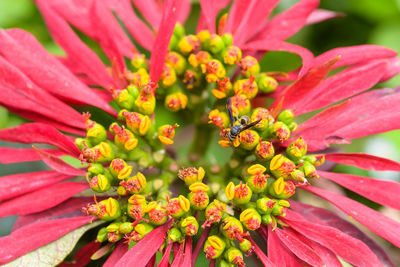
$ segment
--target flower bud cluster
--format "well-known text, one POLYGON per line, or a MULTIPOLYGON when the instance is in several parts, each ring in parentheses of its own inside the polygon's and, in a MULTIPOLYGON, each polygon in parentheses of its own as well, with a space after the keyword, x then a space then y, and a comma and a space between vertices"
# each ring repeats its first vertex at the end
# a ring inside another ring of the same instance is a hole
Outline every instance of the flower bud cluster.
POLYGON ((319 178, 316 169, 324 160, 320 155, 307 155, 307 144, 301 137, 295 138, 296 125, 293 110, 268 109, 264 107, 253 107, 253 99, 258 95, 273 92, 279 85, 271 73, 261 73, 258 60, 251 56, 243 56, 242 51, 234 45, 231 34, 217 35, 204 30, 194 35, 186 35, 182 26, 178 24, 172 36, 160 80, 157 85, 150 82, 148 62, 143 54, 136 53, 132 56, 130 69, 123 73, 128 85, 124 88, 111 88, 114 103, 118 110, 117 119, 106 127, 92 119, 86 114, 86 137, 74 140, 81 153, 80 160, 88 165, 86 178, 92 191, 105 195, 83 209, 86 213, 109 223, 98 230, 97 241, 113 243, 121 241, 132 246, 155 228, 165 224, 169 226, 165 243, 183 242, 188 238, 198 236, 212 228, 211 234, 205 238, 203 250, 208 259, 218 259, 221 266, 244 266, 244 252, 250 253, 252 249, 248 231, 255 231, 264 225, 278 226, 290 205, 287 199, 295 194, 296 187, 307 183, 310 178, 319 178), (193 111, 196 136, 193 147, 199 150, 210 141, 212 129, 216 126, 221 138, 218 143, 223 147, 232 148, 233 152, 231 159, 227 164, 207 163, 205 159, 177 158, 171 151, 176 145, 175 135, 182 128, 175 122, 167 123, 154 114, 160 103, 169 111, 176 112, 187 108, 193 111), (234 79, 230 77, 236 67, 239 71, 234 79), (194 161, 199 167, 179 167, 191 166, 194 161))

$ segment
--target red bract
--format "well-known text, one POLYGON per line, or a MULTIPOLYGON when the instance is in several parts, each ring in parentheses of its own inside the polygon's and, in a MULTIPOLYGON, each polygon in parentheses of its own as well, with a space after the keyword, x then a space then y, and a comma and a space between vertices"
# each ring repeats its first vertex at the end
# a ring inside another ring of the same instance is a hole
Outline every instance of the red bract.
POLYGON ((370 89, 400 73, 400 62, 395 51, 375 44, 336 48, 316 57, 306 48, 285 41, 304 26, 342 15, 318 8, 319 0, 300 0, 288 10, 269 18, 279 0, 200 0, 201 9, 196 35, 185 35, 182 25, 191 11, 190 0, 84 0, 35 0, 54 40, 66 53, 66 58, 50 55, 30 33, 17 29, 0 30, 0 104, 31 122, 0 131, 0 140, 13 143, 30 144, 32 148, 0 147, 0 162, 5 164, 41 160, 53 170, 8 175, 0 178, 0 217, 20 215, 11 234, 0 238, 0 264, 5 264, 62 237, 98 218, 106 222, 98 230, 97 241, 91 240, 60 266, 85 266, 91 259, 108 255, 103 266, 195 266, 198 255, 204 251, 212 266, 218 263, 244 265, 243 257, 253 254, 266 266, 341 266, 340 259, 357 266, 394 266, 384 249, 351 223, 330 211, 287 200, 297 190, 306 190, 330 202, 377 235, 400 248, 400 223, 350 198, 318 188, 314 178, 327 179, 381 205, 400 210, 400 183, 366 177, 315 170, 324 160, 375 171, 400 171, 400 162, 362 153, 325 153, 330 144, 348 144, 354 139, 400 128, 400 89, 370 89), (184 164, 178 164, 171 149, 166 150, 165 146, 174 144, 174 137, 180 126, 174 122, 156 126, 155 110, 160 100, 173 112, 188 107, 197 130, 193 147, 184 164), (210 113, 210 122, 218 121, 222 146, 240 150, 225 167, 218 165, 220 159, 213 160, 204 167, 191 168, 183 180, 188 188, 188 195, 172 195, 169 186, 176 182, 172 176, 189 163, 204 163, 211 132, 207 125, 207 114, 198 111, 199 106, 210 113), (300 55, 303 66, 288 73, 260 73, 259 59, 268 51, 283 51, 300 55), (104 125, 76 111, 76 105, 85 110, 89 105, 108 113, 105 121, 113 121, 114 125, 104 125), (108 66, 81 40, 76 31, 83 33, 98 43, 109 61, 108 66), (258 149, 261 144, 270 149, 248 166, 244 153, 258 149), (292 117, 322 109, 317 114, 296 127, 292 117), (84 167, 70 166, 64 156, 78 158, 84 167), (243 184, 229 180, 242 173, 249 174, 243 184), (276 99, 271 107, 263 107, 265 96, 276 99), (103 196, 92 199, 87 197, 89 188, 103 196), (251 107, 254 103, 264 108, 251 115, 251 107), (140 52, 143 48, 151 55, 148 59, 140 52), (236 194, 239 187, 245 189, 246 194, 236 194), (220 13, 230 5, 227 16, 220 13), (262 177, 266 182, 257 184, 257 178, 262 177), (307 150, 321 154, 307 155, 307 150), (223 80, 219 87, 210 86, 223 80), (242 138, 244 130, 249 138, 242 138), (200 194, 202 202, 195 201, 200 194))

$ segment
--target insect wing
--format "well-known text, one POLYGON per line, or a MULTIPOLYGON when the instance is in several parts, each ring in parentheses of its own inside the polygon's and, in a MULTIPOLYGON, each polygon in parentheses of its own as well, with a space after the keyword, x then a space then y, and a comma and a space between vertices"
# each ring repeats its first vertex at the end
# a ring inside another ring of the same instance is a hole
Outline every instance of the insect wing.
POLYGON ((260 122, 261 120, 262 119, 258 119, 258 120, 253 122, 249 124, 244 126, 241 130, 241 132, 250 128, 254 126, 260 122))
POLYGON ((227 108, 231 124, 231 126, 234 124, 234 120, 232 112, 232 105, 231 100, 232 99, 228 98, 227 103, 227 108))

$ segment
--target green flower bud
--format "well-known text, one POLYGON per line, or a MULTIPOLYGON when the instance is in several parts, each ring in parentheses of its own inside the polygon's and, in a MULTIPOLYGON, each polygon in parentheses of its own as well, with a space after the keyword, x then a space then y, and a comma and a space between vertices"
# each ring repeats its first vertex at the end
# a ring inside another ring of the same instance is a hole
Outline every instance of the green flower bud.
POLYGON ((86 136, 87 140, 89 140, 92 145, 96 145, 103 141, 105 141, 107 138, 107 134, 106 130, 102 125, 89 120, 87 120, 91 122, 90 123, 86 123, 89 125, 87 129, 86 136))
POLYGON ((271 214, 271 215, 276 216, 284 216, 286 215, 286 211, 287 207, 283 206, 278 203, 273 207, 271 214))
POLYGON ((122 235, 115 232, 110 232, 109 234, 108 232, 107 238, 109 242, 114 243, 118 242, 120 239, 121 241, 122 235))
POLYGON ((75 141, 75 143, 79 149, 79 150, 83 151, 82 150, 87 147, 91 147, 92 146, 90 142, 91 141, 89 141, 85 138, 76 138, 75 141))
POLYGON ((203 50, 208 50, 209 48, 209 44, 211 39, 211 35, 209 31, 207 30, 203 30, 199 32, 198 31, 197 36, 200 41, 202 51, 203 50))
POLYGON ((295 161, 306 155, 307 151, 307 145, 303 138, 302 139, 301 137, 297 139, 288 146, 286 150, 286 153, 288 157, 295 161))
POLYGON ((174 28, 173 35, 179 37, 179 38, 185 35, 185 30, 184 26, 180 23, 179 22, 177 23, 176 24, 174 28))
POLYGON ((277 202, 275 201, 277 200, 273 200, 267 197, 265 197, 258 199, 256 202, 256 206, 258 211, 262 214, 269 214, 271 213, 273 208, 277 202))
POLYGON ((193 52, 195 52, 199 50, 200 48, 200 42, 196 35, 187 35, 186 36, 182 36, 178 43, 178 48, 181 53, 185 55, 187 55, 193 52))
POLYGON ((288 109, 282 111, 281 112, 278 117, 278 121, 280 121, 286 124, 286 125, 290 125, 293 121, 294 117, 294 114, 292 110, 288 109))
POLYGON ((128 200, 127 211, 129 216, 136 220, 139 220, 144 217, 145 212, 146 208, 146 201, 144 196, 139 194, 135 195, 132 195, 128 200))
POLYGON ((147 223, 143 222, 138 224, 134 227, 135 232, 142 236, 142 237, 146 235, 151 232, 154 228, 153 226, 147 223))
POLYGON ((216 199, 214 199, 214 201, 208 205, 205 211, 206 222, 205 223, 206 226, 211 226, 211 224, 215 223, 219 223, 226 211, 226 204, 216 199))
POLYGON ((260 227, 261 223, 261 216, 256 210, 252 208, 249 208, 245 210, 240 214, 240 220, 243 224, 246 229, 251 230, 253 231, 258 229, 260 227))
POLYGON ((268 225, 272 224, 273 220, 273 218, 271 214, 264 214, 262 217, 262 222, 264 225, 268 225))
POLYGON ((122 234, 127 234, 133 231, 133 228, 132 223, 128 222, 124 222, 119 225, 119 232, 122 234))
POLYGON ((265 108, 257 108, 253 110, 251 117, 251 121, 256 121, 260 119, 262 120, 254 126, 254 128, 261 132, 263 132, 267 130, 274 121, 273 117, 271 115, 269 110, 265 108))
POLYGON ((234 264, 229 263, 226 261, 222 259, 222 260, 219 261, 219 263, 218 267, 234 267, 234 264))
POLYGON ((189 216, 182 220, 180 224, 180 227, 184 235, 189 236, 193 236, 197 234, 199 227, 199 225, 195 217, 191 216, 189 216))
POLYGON ((97 163, 92 163, 94 164, 90 164, 92 165, 88 167, 88 172, 90 177, 92 177, 99 174, 104 174, 105 171, 103 166, 101 164, 97 163))
POLYGON ((189 186, 197 182, 202 182, 203 179, 205 175, 205 172, 203 168, 201 167, 200 167, 197 169, 193 167, 188 167, 190 168, 187 168, 179 170, 178 175, 179 178, 184 181, 187 186, 189 186))
POLYGON ((161 204, 155 201, 151 201, 146 207, 146 213, 148 213, 149 218, 149 222, 154 225, 160 225, 164 224, 167 220, 167 213, 166 209, 161 206, 161 204))
POLYGON ((188 196, 190 202, 192 207, 197 210, 202 210, 206 208, 209 203, 209 197, 207 193, 208 190, 209 192, 209 187, 206 185, 202 183, 198 182, 192 184, 189 188, 190 192, 188 196))
POLYGON ((110 181, 105 175, 99 174, 90 179, 89 184, 90 187, 93 191, 101 193, 108 191, 111 187, 111 185, 110 181))
POLYGON ((240 221, 234 217, 230 216, 229 216, 222 220, 222 222, 220 226, 220 230, 223 235, 229 239, 233 240, 237 239, 240 240, 242 239, 243 231, 243 227, 240 221))
POLYGON ((164 63, 168 64, 173 67, 173 68, 177 75, 182 75, 186 69, 186 62, 185 58, 178 53, 176 52, 169 52, 166 57, 166 62, 164 63))
POLYGON ((261 140, 260 138, 259 143, 256 147, 256 155, 263 160, 270 160, 274 157, 274 153, 275 153, 273 145, 270 142, 266 141, 261 141, 262 139, 261 140))
POLYGON ((172 241, 173 242, 178 242, 182 240, 183 238, 183 236, 181 232, 178 228, 174 227, 172 228, 168 231, 168 239, 172 241))
POLYGON ((116 222, 112 223, 106 227, 107 231, 107 232, 111 233, 109 232, 118 232, 119 230, 119 228, 121 224, 120 222, 116 222))
POLYGON ((185 197, 181 195, 179 197, 170 199, 167 204, 166 209, 167 213, 173 217, 175 218, 179 218, 186 214, 189 211, 190 207, 190 201, 185 197))
POLYGON ((242 94, 246 96, 250 99, 252 99, 257 95, 258 91, 258 86, 254 79, 254 76, 252 76, 248 79, 241 79, 236 81, 233 86, 236 95, 237 94, 242 94))
POLYGON ((122 180, 130 176, 130 175, 132 171, 132 166, 128 166, 126 162, 122 159, 118 158, 112 160, 109 166, 109 168, 111 175, 120 180, 122 180))
POLYGON ((226 186, 225 190, 225 194, 228 199, 228 200, 232 200, 236 205, 240 205, 248 203, 250 200, 252 195, 252 191, 248 185, 240 182, 240 184, 236 186, 231 182, 226 186))
POLYGON ((260 137, 258 133, 256 131, 252 130, 246 130, 242 132, 241 132, 239 137, 240 143, 240 147, 244 149, 249 151, 254 149, 257 145, 259 141, 260 137))
POLYGON ((252 175, 247 179, 247 183, 253 192, 258 193, 260 193, 264 191, 267 187, 267 178, 270 176, 267 174, 263 174, 266 170, 267 169, 263 166, 259 164, 255 164, 248 168, 248 173, 252 175))
POLYGON ((278 121, 274 123, 270 129, 271 133, 273 137, 279 139, 280 141, 284 141, 290 138, 290 130, 286 124, 280 121, 278 121))
POLYGON ((235 247, 230 247, 229 249, 225 251, 224 256, 225 259, 230 263, 236 264, 236 265, 240 266, 244 266, 243 255, 241 251, 235 247))
POLYGON ((96 238, 99 243, 101 243, 107 240, 107 236, 108 232, 106 228, 107 227, 102 227, 98 232, 97 237, 98 238, 96 238))
POLYGON ((274 91, 275 91, 278 86, 278 82, 272 77, 266 75, 266 74, 262 74, 258 77, 257 82, 259 90, 265 93, 270 93, 274 91))
POLYGON ((277 178, 284 177, 282 178, 287 179, 291 178, 290 174, 295 170, 296 166, 292 161, 281 154, 277 154, 279 155, 274 156, 271 161, 270 164, 270 170, 273 175, 277 178))
POLYGON ((138 70, 141 68, 147 69, 147 67, 145 55, 138 53, 134 53, 131 59, 131 66, 133 67, 133 71, 137 71, 138 70))
POLYGON ((241 70, 243 75, 248 78, 252 75, 256 76, 260 71, 260 67, 258 62, 257 59, 251 56, 247 56, 243 58, 242 58, 240 62, 240 64, 241 70))
POLYGON ((325 156, 323 155, 307 155, 303 157, 303 160, 306 161, 310 162, 312 164, 316 167, 320 166, 321 165, 325 162, 325 156))
POLYGON ((209 51, 214 54, 217 54, 223 50, 225 46, 223 39, 218 35, 214 34, 212 34, 211 37, 209 44, 209 51))
POLYGON ((302 166, 298 169, 301 170, 307 178, 319 178, 319 174, 318 176, 316 169, 314 165, 308 161, 304 161, 302 166))
POLYGON ((98 218, 102 220, 109 221, 115 220, 121 216, 121 211, 119 203, 116 199, 110 197, 109 199, 103 200, 98 203, 100 210, 99 214, 97 214, 98 218))
POLYGON ((222 35, 222 38, 225 45, 227 47, 231 46, 233 42, 233 38, 232 34, 228 33, 226 33, 222 35))
POLYGON ((307 182, 307 178, 306 180, 304 173, 301 170, 297 169, 293 171, 290 175, 293 180, 300 183, 305 183, 307 182))
POLYGON ((114 90, 112 95, 115 103, 122 109, 133 110, 134 105, 135 97, 131 95, 127 89, 124 89, 120 90, 114 90))
POLYGON ((269 187, 269 193, 274 197, 281 199, 285 199, 289 198, 294 195, 296 187, 292 181, 285 181, 282 176, 272 183, 269 187))
POLYGON ((239 243, 239 247, 241 251, 245 252, 249 251, 252 247, 252 245, 250 241, 246 239, 243 239, 242 242, 239 243))
POLYGON ((203 250, 206 255, 206 257, 208 260, 215 259, 219 258, 222 254, 225 249, 226 245, 225 241, 220 237, 216 235, 213 235, 208 237, 204 245, 204 249, 203 250))

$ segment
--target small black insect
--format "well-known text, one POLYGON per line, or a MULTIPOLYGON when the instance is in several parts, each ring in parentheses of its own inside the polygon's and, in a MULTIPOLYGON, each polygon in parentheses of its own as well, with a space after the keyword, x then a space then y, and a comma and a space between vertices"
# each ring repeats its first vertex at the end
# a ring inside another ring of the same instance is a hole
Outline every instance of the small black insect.
POLYGON ((250 120, 248 116, 241 116, 240 118, 236 117, 234 119, 232 112, 232 107, 231 98, 228 98, 227 105, 227 107, 230 119, 231 125, 230 131, 228 135, 229 141, 233 142, 240 133, 254 126, 259 123, 261 119, 258 120, 251 123, 250 124, 250 120))

